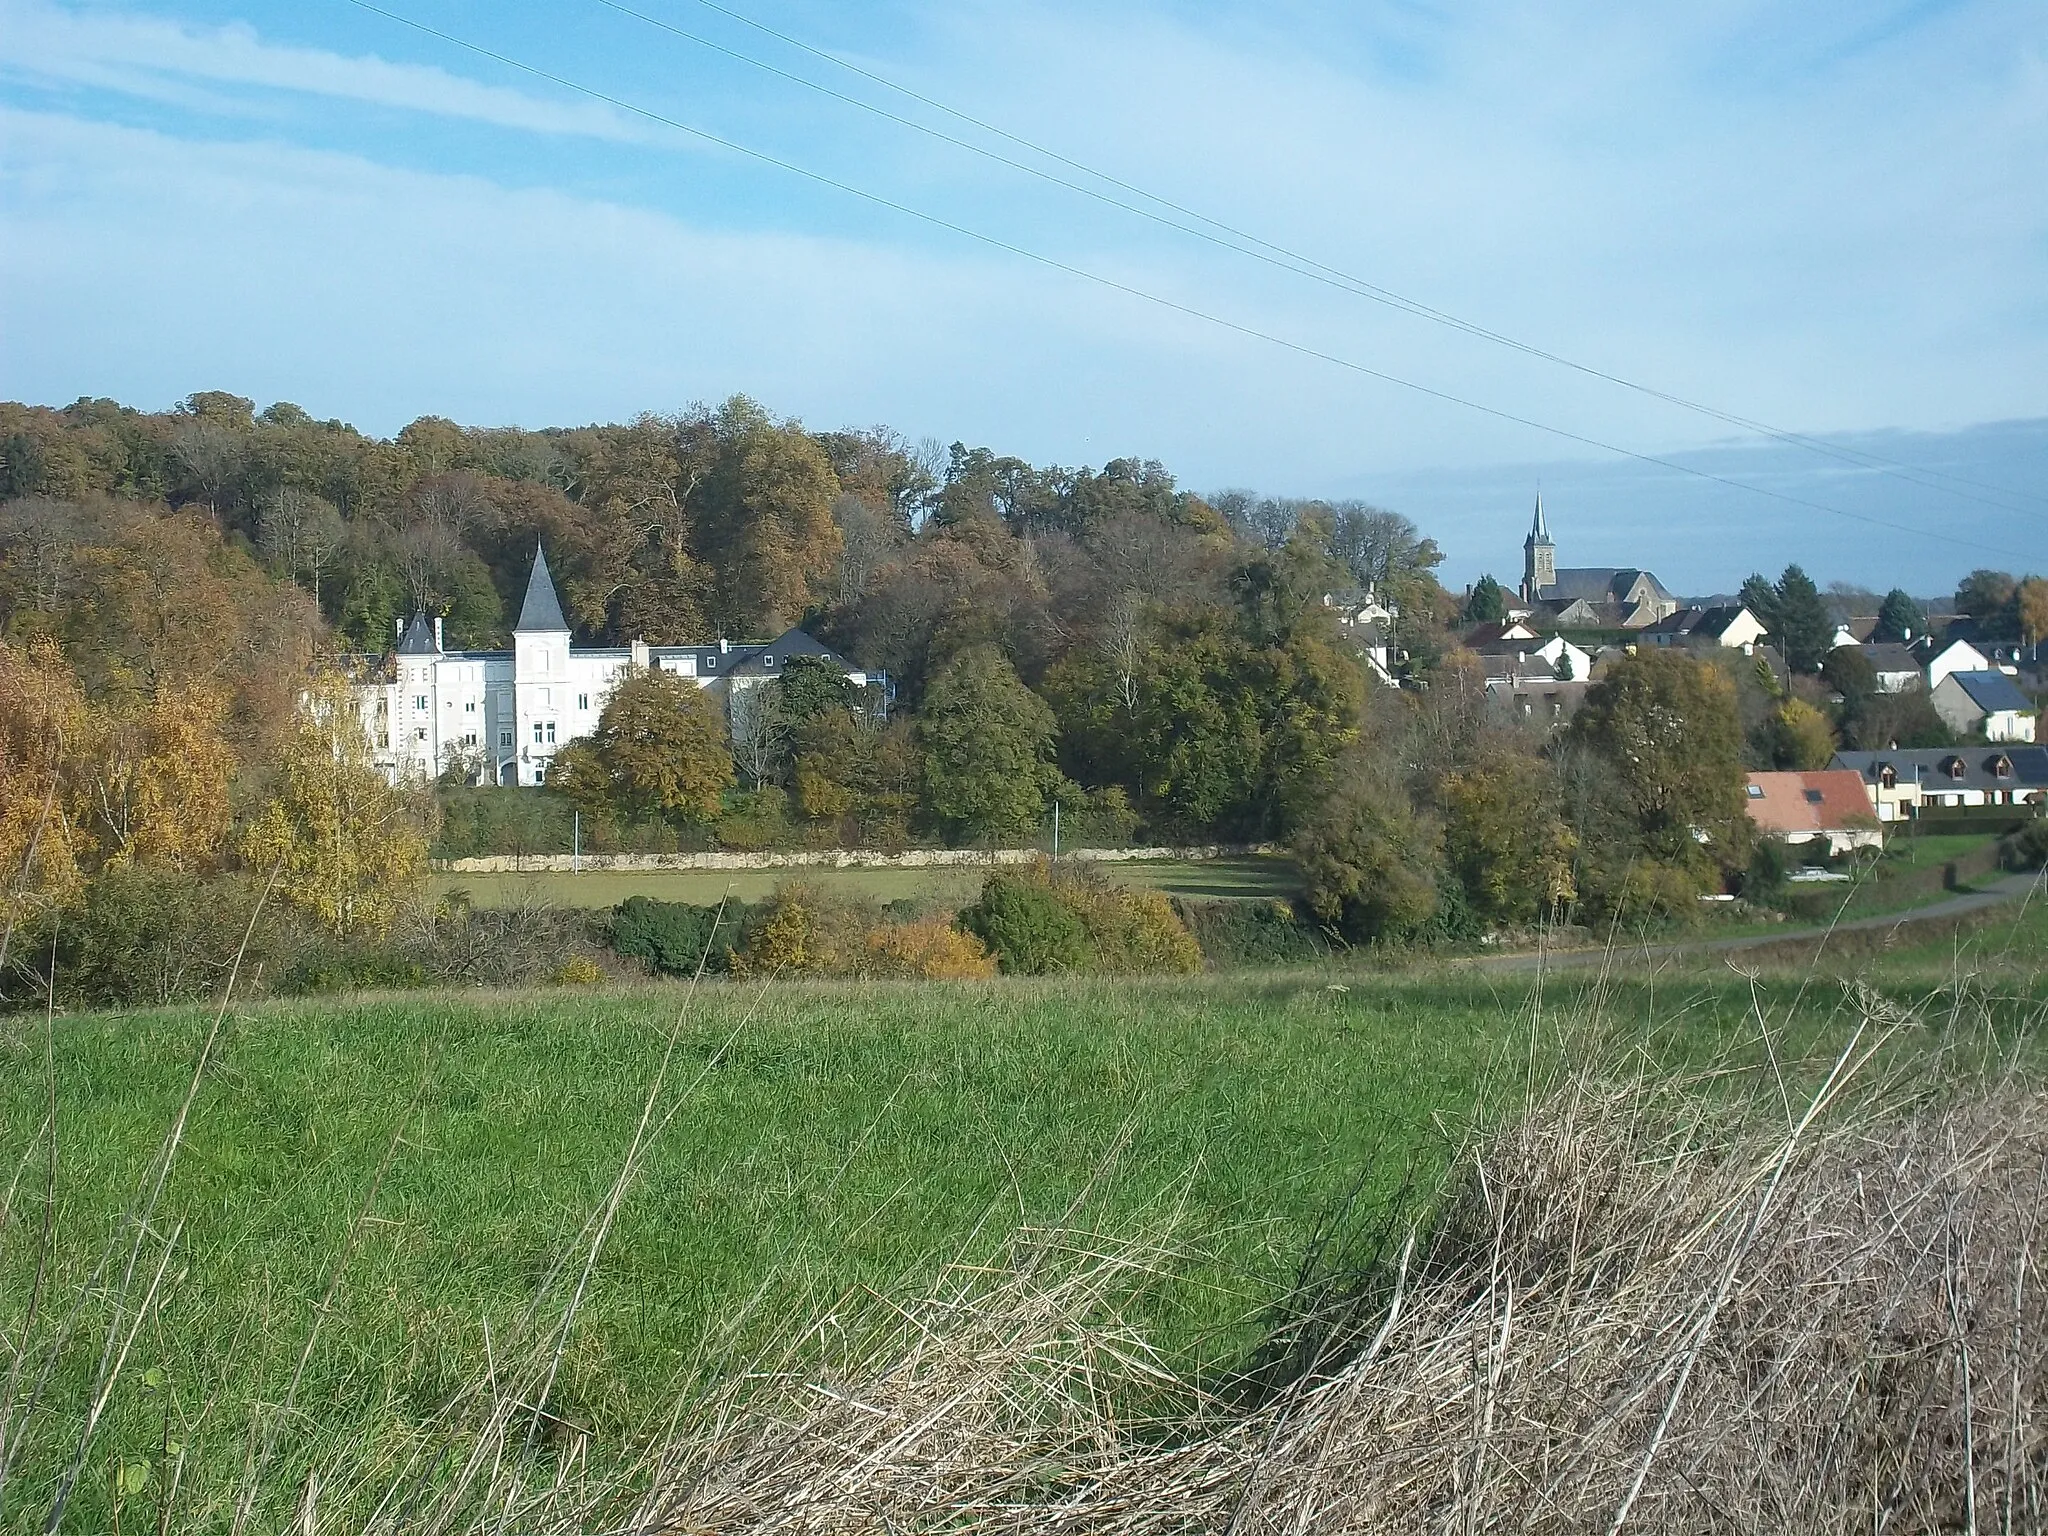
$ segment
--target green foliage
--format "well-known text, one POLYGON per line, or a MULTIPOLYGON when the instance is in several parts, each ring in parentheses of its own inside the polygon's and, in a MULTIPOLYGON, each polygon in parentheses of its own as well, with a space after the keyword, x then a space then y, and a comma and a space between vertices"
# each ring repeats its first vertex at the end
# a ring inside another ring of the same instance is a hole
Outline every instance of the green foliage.
POLYGON ((1747 900, 1760 905, 1772 905, 1781 900, 1788 890, 1787 879, 1794 863, 1790 848, 1781 837, 1765 836, 1757 839, 1742 884, 1741 893, 1747 900))
POLYGON ((1825 768, 1832 759, 1837 747, 1833 726, 1822 711, 1798 698, 1789 698, 1779 704, 1772 714, 1770 736, 1773 767, 1781 770, 1812 771, 1825 768))
POLYGON ((1883 600, 1871 638, 1877 642, 1900 643, 1921 638, 1928 633, 1927 619, 1919 604, 1901 588, 1893 588, 1883 600))
POLYGON ((748 909, 740 902, 718 907, 655 900, 635 895, 612 910, 606 930, 610 947, 621 956, 643 962, 660 975, 693 976, 700 966, 713 973, 727 969, 731 950, 748 918, 748 909))
POLYGON ((1821 674, 1823 680, 1843 696, 1846 705, 1852 708, 1878 690, 1875 669, 1860 647, 1844 646, 1832 650, 1822 663, 1821 674))
POLYGON ((1312 912, 1346 940, 1355 943, 1401 942, 1422 932, 1436 915, 1439 906, 1440 832, 1432 820, 1419 813, 1385 765, 1359 756, 1345 764, 1333 793, 1308 815, 1293 844, 1312 912))
POLYGON ((1477 918, 1499 924, 1526 925, 1557 914, 1573 900, 1572 859, 1576 840, 1564 821, 1555 782, 1546 763, 1532 756, 1503 751, 1449 776, 1442 790, 1445 854, 1449 869, 1477 918))
POLYGON ((613 810, 630 815, 669 815, 698 822, 717 816, 723 795, 735 779, 723 712, 716 697, 692 680, 666 671, 640 670, 619 684, 605 704, 597 731, 587 740, 567 744, 556 754, 551 786, 575 802, 598 811, 613 810))
POLYGON ((2048 820, 2036 818, 2003 840, 2000 846, 2001 862, 2005 868, 2017 871, 2038 870, 2048 864, 2048 820))
POLYGON ((715 833, 720 846, 739 851, 756 851, 788 846, 795 840, 795 831, 788 817, 789 796, 777 786, 768 787, 731 796, 727 807, 715 822, 715 833))
POLYGON ((1487 573, 1470 589, 1461 617, 1467 624, 1496 623, 1504 621, 1507 614, 1507 601, 1505 592, 1500 583, 1487 573))
POLYGON ((793 728, 798 728, 831 711, 852 711, 858 703, 856 691, 846 676, 835 667, 817 657, 799 656, 789 659, 784 665, 777 689, 777 704, 784 719, 793 728))
POLYGON ((1776 600, 1772 633, 1790 668, 1797 673, 1815 673, 1827 653, 1834 628, 1824 602, 1813 582, 1797 564, 1788 566, 1775 585, 1776 600))
POLYGON ((1305 921, 1290 902, 1271 900, 1203 900, 1178 898, 1174 907, 1212 968, 1232 968, 1305 964, 1328 958, 1329 947, 1313 922, 1305 921))
POLYGON ((1607 760, 1629 798, 1645 851, 1674 868, 1692 871, 1703 891, 1713 862, 1736 868, 1746 863, 1750 831, 1743 801, 1745 774, 1734 683, 1722 670, 1674 650, 1656 648, 1618 659, 1589 691, 1571 729, 1571 739, 1607 760))
POLYGON ((995 957, 1004 974, 1025 975, 1083 973, 1091 968, 1094 956, 1088 932, 1081 918, 1048 882, 1023 873, 1001 872, 989 876, 977 902, 959 914, 960 926, 977 937, 995 957))
POLYGON ((954 837, 994 844, 1036 832, 1047 814, 1046 793, 1053 785, 1052 752, 1056 729, 1051 709, 1022 683, 1010 663, 993 647, 978 647, 961 654, 932 682, 919 725, 920 743, 924 755, 925 807, 954 837))

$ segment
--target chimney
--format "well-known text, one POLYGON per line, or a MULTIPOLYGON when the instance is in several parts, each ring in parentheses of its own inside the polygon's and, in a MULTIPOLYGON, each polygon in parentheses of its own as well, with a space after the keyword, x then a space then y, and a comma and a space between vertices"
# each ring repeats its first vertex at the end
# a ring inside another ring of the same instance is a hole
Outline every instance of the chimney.
POLYGON ((643 639, 637 638, 631 641, 631 666, 635 669, 646 669, 650 664, 649 648, 643 639))
POLYGON ((396 639, 402 642, 404 633, 404 621, 402 617, 394 617, 394 631, 396 639))
POLYGON ((721 656, 729 652, 729 643, 726 637, 721 635, 719 642, 719 648, 721 656))
POLYGON ((443 618, 437 614, 434 620, 434 633, 435 645, 437 652, 444 649, 443 640, 443 618))

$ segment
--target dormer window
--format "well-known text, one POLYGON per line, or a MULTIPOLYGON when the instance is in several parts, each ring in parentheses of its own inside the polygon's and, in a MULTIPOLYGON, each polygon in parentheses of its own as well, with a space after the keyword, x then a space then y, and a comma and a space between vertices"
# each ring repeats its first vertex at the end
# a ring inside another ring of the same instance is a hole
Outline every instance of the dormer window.
POLYGON ((1951 780, 1959 782, 1965 778, 1967 770, 1966 765, 1959 757, 1951 757, 1944 762, 1943 766, 1951 780))
POLYGON ((1897 771, 1891 764, 1885 764, 1880 767, 1878 776, 1881 787, 1888 790, 1897 789, 1897 771))
POLYGON ((2001 754, 1993 758, 1990 767, 1994 776, 1999 779, 2005 779, 2012 776, 2012 765, 2009 757, 2001 754))

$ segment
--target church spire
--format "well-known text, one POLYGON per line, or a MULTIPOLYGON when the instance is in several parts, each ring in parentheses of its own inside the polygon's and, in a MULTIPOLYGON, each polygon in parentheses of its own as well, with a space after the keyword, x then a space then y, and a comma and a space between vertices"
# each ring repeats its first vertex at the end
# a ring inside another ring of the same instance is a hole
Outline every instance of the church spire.
POLYGON ((542 548, 537 540, 535 559, 515 632, 568 632, 571 627, 563 613, 542 548))
POLYGON ((1537 495, 1531 529, 1525 541, 1525 563, 1521 594, 1523 601, 1533 604, 1543 600, 1545 593, 1556 586, 1556 557, 1539 491, 1537 495))
POLYGON ((1534 518, 1529 542, 1540 544, 1550 544, 1551 540, 1548 530, 1540 492, 1536 494, 1534 518))

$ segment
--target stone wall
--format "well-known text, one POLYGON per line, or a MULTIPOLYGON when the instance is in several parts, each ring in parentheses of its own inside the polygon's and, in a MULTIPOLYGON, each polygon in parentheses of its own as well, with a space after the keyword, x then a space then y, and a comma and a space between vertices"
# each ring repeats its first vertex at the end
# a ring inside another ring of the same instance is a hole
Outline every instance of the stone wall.
MULTIPOLYGON (((494 856, 435 861, 433 868, 445 873, 476 874, 590 871, 629 872, 698 871, 753 871, 787 869, 905 869, 947 867, 983 867, 1029 863, 1045 856, 1041 849, 960 850, 932 849, 892 853, 836 849, 798 852, 722 852, 571 855, 566 853, 494 856)), ((1275 851, 1268 845, 1201 845, 1192 847, 1078 848, 1061 853, 1062 859, 1079 862, 1200 861, 1251 856, 1275 851)))

